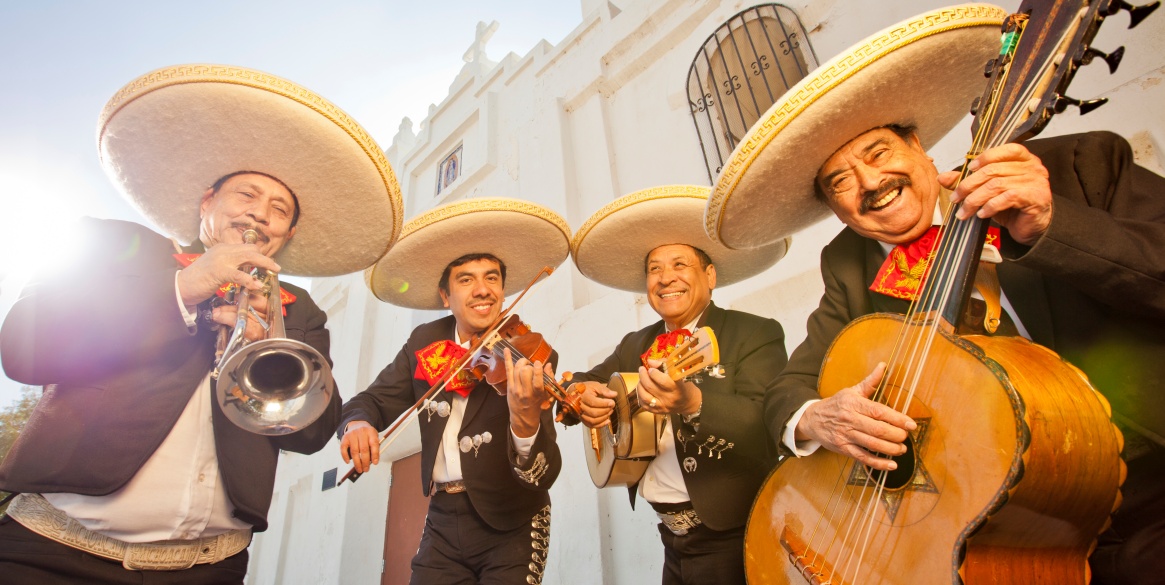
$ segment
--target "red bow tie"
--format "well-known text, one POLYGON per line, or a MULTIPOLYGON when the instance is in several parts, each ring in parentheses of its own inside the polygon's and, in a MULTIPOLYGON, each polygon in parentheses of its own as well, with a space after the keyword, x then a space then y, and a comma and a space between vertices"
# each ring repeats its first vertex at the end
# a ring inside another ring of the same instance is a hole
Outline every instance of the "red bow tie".
MULTIPOLYGON (((414 377, 431 385, 443 378, 453 363, 467 353, 466 349, 450 340, 442 340, 433 343, 416 352, 417 364, 414 377)), ((446 383, 445 390, 449 392, 456 392, 465 398, 477 386, 478 382, 467 369, 462 369, 446 383)))
MULTIPOLYGON (((910 243, 898 245, 890 252, 869 288, 872 291, 896 298, 912 301, 916 298, 921 282, 929 267, 936 252, 936 244, 939 238, 940 226, 932 226, 918 239, 910 243)), ((998 247, 1000 232, 998 228, 992 226, 988 228, 985 244, 998 247)))
MULTIPOLYGON (((283 316, 287 316, 287 311, 286 306, 296 302, 296 296, 281 287, 280 288, 280 299, 283 316)), ((185 268, 189 266, 203 254, 175 254, 173 255, 181 267, 185 268)), ((234 283, 228 283, 221 286, 216 293, 218 297, 224 297, 226 293, 237 287, 234 283)))
POLYGON ((648 359, 660 360, 666 357, 680 344, 687 340, 692 334, 686 329, 681 328, 657 336, 651 346, 641 356, 641 361, 644 367, 648 367, 648 359))

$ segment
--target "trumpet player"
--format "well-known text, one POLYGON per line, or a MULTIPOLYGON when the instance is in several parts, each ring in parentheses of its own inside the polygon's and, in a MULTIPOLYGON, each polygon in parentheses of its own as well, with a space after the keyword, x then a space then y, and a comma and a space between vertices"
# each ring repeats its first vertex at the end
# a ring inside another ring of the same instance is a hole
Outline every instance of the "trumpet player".
POLYGON ((0 469, 0 489, 17 493, 0 525, 0 574, 4 583, 243 583, 252 533, 265 530, 279 450, 312 453, 324 447, 340 419, 340 400, 333 391, 318 419, 274 437, 233 425, 214 395, 217 328, 236 328, 247 341, 259 341, 279 316, 289 338, 304 342, 330 362, 326 315, 303 289, 289 284, 267 292, 251 270, 316 275, 360 270, 391 244, 398 222, 399 196, 386 162, 365 154, 314 164, 308 158, 336 152, 368 152, 350 143, 364 132, 357 126, 343 127, 318 113, 320 101, 304 89, 276 94, 266 84, 283 88, 291 83, 241 68, 193 65, 158 70, 135 81, 111 100, 98 123, 102 163, 124 193, 165 236, 134 222, 88 219, 79 222, 78 258, 67 266, 51 267, 30 283, 0 329, 0 357, 10 378, 47 387, 28 425, 0 469), (335 241, 328 220, 355 220, 359 213, 386 218, 352 240, 335 241), (251 302, 241 321, 236 307, 219 300, 234 288, 251 302), (254 244, 243 241, 248 229, 255 233, 254 244), (269 311, 267 295, 280 296, 269 311), (179 239, 196 240, 179 248, 179 239))

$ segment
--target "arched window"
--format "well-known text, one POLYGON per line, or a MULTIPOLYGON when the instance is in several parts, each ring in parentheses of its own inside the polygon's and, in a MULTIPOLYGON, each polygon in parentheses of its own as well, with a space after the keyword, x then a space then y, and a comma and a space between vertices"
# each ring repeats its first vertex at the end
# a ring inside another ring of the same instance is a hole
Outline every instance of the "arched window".
POLYGON ((688 79, 688 94, 691 111, 706 162, 710 181, 714 182, 728 156, 753 123, 790 87, 799 81, 818 64, 805 30, 796 14, 790 8, 777 4, 764 4, 749 8, 733 16, 706 40, 692 62, 688 79))

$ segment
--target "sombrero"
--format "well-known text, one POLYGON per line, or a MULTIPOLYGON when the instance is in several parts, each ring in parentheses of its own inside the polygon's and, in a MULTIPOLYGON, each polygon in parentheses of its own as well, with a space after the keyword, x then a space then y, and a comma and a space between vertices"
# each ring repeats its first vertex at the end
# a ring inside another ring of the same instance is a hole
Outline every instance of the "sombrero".
POLYGON ((967 4, 927 12, 883 30, 848 49, 815 70, 790 89, 754 124, 730 156, 712 191, 704 219, 705 230, 714 239, 731 248, 749 248, 780 240, 828 216, 831 211, 814 197, 813 182, 820 166, 845 143, 866 131, 891 124, 915 126, 923 147, 930 149, 968 113, 972 100, 984 90, 983 66, 1000 50, 1001 24, 1008 12, 990 4, 967 4))
POLYGON ((475 198, 455 202, 434 208, 408 221, 404 226, 399 240, 387 254, 365 272, 366 283, 378 299, 395 305, 415 309, 441 309, 443 305, 437 290, 442 272, 453 260, 469 254, 487 253, 496 257, 506 264, 505 295, 521 291, 544 266, 557 267, 569 255, 570 231, 568 224, 556 213, 531 202, 505 198, 475 198))
POLYGON ((274 257, 285 273, 309 276, 338 275, 360 270, 372 264, 389 249, 399 232, 402 219, 402 200, 397 180, 382 151, 364 129, 336 106, 301 86, 272 75, 240 67, 198 64, 168 67, 145 74, 119 90, 103 108, 96 128, 101 165, 131 203, 168 235, 188 244, 199 237, 199 204, 204 191, 219 178, 236 171, 251 170, 277 177, 296 194, 301 209, 296 236, 274 257))
POLYGON ((709 238, 702 228, 702 221, 710 190, 701 186, 676 185, 650 188, 620 197, 593 214, 576 233, 572 242, 572 254, 576 265, 582 274, 595 281, 611 287, 634 292, 645 292, 644 260, 657 247, 670 244, 686 244, 703 250, 711 259, 717 271, 717 285, 721 286, 744 280, 772 266, 786 254, 791 239, 786 238, 754 249, 733 250, 709 238))

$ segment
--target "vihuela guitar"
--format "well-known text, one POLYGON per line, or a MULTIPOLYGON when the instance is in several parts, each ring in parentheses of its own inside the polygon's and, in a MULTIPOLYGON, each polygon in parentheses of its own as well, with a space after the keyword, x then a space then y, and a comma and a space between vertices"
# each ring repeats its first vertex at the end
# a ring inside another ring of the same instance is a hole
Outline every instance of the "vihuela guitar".
MULTIPOLYGON (((637 373, 616 373, 611 375, 608 387, 616 393, 615 409, 610 418, 611 425, 593 429, 584 434, 584 448, 591 480, 598 487, 634 485, 641 478, 650 462, 658 454, 658 444, 666 418, 641 409, 636 390, 639 378, 637 373)), ((710 327, 702 327, 680 343, 665 357, 660 369, 677 381, 718 364, 719 352, 716 338, 710 327)))

